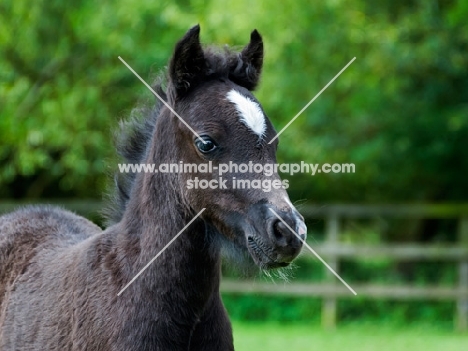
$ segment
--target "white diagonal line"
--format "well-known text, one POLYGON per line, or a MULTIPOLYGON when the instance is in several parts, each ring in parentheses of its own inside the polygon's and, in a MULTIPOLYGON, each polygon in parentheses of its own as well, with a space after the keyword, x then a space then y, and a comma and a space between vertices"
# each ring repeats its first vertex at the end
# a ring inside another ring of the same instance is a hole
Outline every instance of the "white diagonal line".
POLYGON ((285 129, 289 127, 302 113, 306 109, 319 97, 324 90, 325 90, 351 65, 356 58, 357 57, 354 57, 332 80, 311 100, 297 113, 285 127, 282 128, 280 132, 278 132, 274 138, 272 138, 268 144, 271 144, 275 139, 279 137, 279 135, 283 133, 285 129))
POLYGON ((273 212, 276 217, 293 233, 294 233, 305 246, 323 263, 343 284, 355 295, 357 295, 357 294, 354 289, 353 289, 335 272, 318 254, 290 227, 273 209, 269 208, 271 212, 273 212))
POLYGON ((141 81, 162 103, 177 117, 178 117, 181 122, 200 140, 205 144, 206 142, 188 125, 170 105, 157 93, 154 90, 154 89, 143 80, 138 73, 132 69, 132 67, 127 64, 119 55, 118 57, 120 61, 141 81))
POLYGON ((196 220, 206 208, 203 208, 185 227, 172 239, 164 247, 146 266, 141 269, 129 283, 117 294, 119 296, 146 270, 170 245, 189 227, 192 222, 196 220))

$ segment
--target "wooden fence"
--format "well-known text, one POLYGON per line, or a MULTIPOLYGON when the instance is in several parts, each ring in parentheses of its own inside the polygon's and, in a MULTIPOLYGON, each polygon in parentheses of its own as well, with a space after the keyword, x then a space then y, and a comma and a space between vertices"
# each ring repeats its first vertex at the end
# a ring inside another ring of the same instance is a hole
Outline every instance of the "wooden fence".
MULTIPOLYGON (((410 205, 398 206, 394 205, 374 206, 346 205, 334 205, 318 207, 310 206, 301 209, 301 213, 307 218, 321 218, 326 221, 325 238, 324 243, 317 245, 312 245, 315 251, 339 274, 339 259, 388 258, 394 261, 405 260, 443 260, 456 262, 458 267, 458 284, 452 287, 440 286, 390 285, 367 284, 363 285, 355 284, 351 281, 347 281, 357 293, 361 297, 376 299, 409 300, 450 300, 456 302, 456 307, 454 321, 457 329, 461 331, 468 331, 468 205, 410 205), (343 219, 369 219, 377 217, 400 218, 425 218, 452 219, 458 221, 458 232, 456 245, 445 245, 439 244, 425 245, 417 244, 353 245, 340 242, 340 225, 343 219)), ((331 274, 327 274, 327 280, 322 283, 290 283, 286 285, 276 285, 258 282, 244 282, 223 281, 222 288, 224 292, 267 294, 276 294, 319 297, 323 297, 322 314, 322 324, 326 329, 335 327, 337 320, 337 298, 354 298, 354 295, 331 274)))
MULTIPOLYGON (((325 240, 321 245, 313 245, 314 250, 338 273, 340 259, 388 258, 394 261, 405 260, 443 260, 456 262, 458 267, 458 283, 453 287, 442 286, 386 285, 370 284, 360 285, 347 281, 360 297, 376 299, 409 300, 448 300, 457 302, 454 315, 456 328, 461 331, 468 331, 468 205, 408 205, 398 206, 394 205, 374 206, 348 205, 333 205, 329 206, 310 206, 301 208, 301 213, 307 218, 325 219, 326 223, 325 240), (343 219, 370 219, 379 217, 396 218, 425 218, 452 219, 458 221, 457 245, 434 245, 408 244, 369 246, 345 244, 340 242, 340 225, 343 219)), ((333 275, 329 274, 324 282, 316 283, 301 283, 275 284, 259 282, 223 280, 221 286, 222 292, 237 293, 251 293, 269 295, 309 296, 323 298, 322 323, 325 328, 333 328, 337 321, 337 299, 355 297, 333 275)), ((52 202, 86 215, 95 214, 101 207, 100 201, 67 201, 60 200, 52 202)), ((16 202, 0 202, 0 213, 12 210, 22 203, 16 202)))

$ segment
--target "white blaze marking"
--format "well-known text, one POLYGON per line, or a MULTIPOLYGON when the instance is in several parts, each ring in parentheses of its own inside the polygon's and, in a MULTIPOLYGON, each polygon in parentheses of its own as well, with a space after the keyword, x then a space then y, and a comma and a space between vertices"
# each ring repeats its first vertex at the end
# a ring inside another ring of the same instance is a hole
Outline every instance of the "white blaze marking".
POLYGON ((235 106, 239 114, 240 120, 256 134, 260 137, 263 137, 266 129, 265 117, 258 103, 244 96, 235 90, 230 90, 227 95, 227 99, 232 102, 235 106))

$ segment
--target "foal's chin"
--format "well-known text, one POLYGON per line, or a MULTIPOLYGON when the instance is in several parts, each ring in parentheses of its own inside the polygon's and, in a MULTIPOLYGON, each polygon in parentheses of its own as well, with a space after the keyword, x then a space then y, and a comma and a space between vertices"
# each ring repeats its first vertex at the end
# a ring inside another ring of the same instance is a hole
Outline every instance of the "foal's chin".
POLYGON ((300 254, 301 247, 292 248, 288 247, 285 251, 265 242, 260 235, 247 235, 247 249, 255 264, 260 268, 266 270, 281 268, 289 266, 294 259, 300 254))

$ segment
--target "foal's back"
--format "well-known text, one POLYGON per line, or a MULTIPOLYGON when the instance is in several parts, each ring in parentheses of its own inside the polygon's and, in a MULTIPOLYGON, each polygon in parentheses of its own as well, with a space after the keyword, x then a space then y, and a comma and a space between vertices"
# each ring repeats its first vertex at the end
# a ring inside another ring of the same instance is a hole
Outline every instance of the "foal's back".
MULTIPOLYGON (((56 207, 46 206, 30 206, 0 217, 0 339, 2 339, 1 331, 6 321, 5 314, 13 306, 7 306, 11 291, 15 289, 15 284, 27 278, 31 271, 37 272, 41 270, 41 263, 49 257, 53 261, 70 247, 78 244, 87 238, 100 232, 100 228, 91 222, 68 211, 56 207)), ((24 304, 28 304, 32 302, 29 298, 24 304)))

